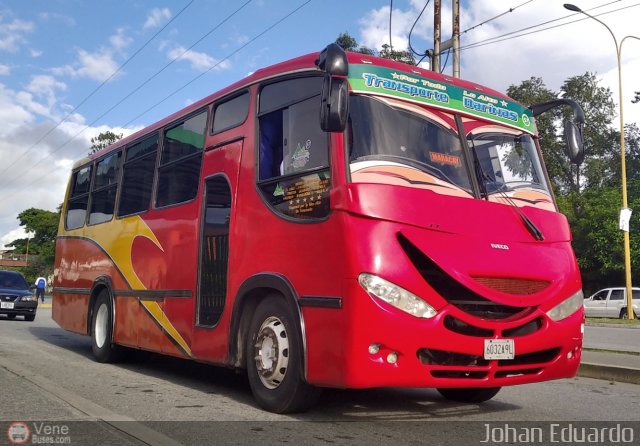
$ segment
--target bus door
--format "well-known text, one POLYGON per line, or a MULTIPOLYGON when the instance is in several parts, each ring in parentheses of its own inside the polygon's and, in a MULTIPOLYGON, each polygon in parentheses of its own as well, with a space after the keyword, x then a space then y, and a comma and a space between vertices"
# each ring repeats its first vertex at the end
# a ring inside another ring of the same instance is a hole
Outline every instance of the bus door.
POLYGON ((227 356, 228 345, 226 336, 229 318, 224 319, 223 314, 228 308, 227 290, 230 249, 230 229, 233 222, 233 197, 238 175, 243 140, 239 140, 206 153, 203 171, 203 186, 200 236, 198 285, 195 306, 195 326, 192 349, 194 356, 216 362, 223 360, 227 356))

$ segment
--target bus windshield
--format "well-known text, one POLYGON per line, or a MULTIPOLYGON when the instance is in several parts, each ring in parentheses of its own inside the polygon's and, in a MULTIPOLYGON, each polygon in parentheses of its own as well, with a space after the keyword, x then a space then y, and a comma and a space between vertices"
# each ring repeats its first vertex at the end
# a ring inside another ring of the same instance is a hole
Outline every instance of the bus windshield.
POLYGON ((468 172, 459 137, 455 129, 455 121, 452 115, 446 113, 426 110, 421 107, 395 100, 352 95, 350 104, 349 131, 349 160, 353 182, 377 182, 402 185, 436 190, 440 193, 471 197, 471 189, 468 172))
POLYGON ((504 130, 469 134, 468 139, 477 159, 479 166, 481 179, 485 189, 484 193, 489 195, 501 192, 509 192, 518 189, 531 189, 549 194, 534 141, 530 135, 519 132, 508 132, 504 130))

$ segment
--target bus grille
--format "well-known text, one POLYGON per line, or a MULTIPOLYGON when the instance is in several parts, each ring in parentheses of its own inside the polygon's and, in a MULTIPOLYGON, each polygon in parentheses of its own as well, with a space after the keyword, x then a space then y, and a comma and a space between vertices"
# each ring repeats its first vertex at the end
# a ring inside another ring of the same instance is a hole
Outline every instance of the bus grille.
POLYGON ((484 277, 472 276, 474 280, 487 287, 504 293, 519 295, 528 295, 536 293, 543 290, 549 285, 548 281, 514 278, 484 277))
POLYGON ((487 319, 505 319, 530 311, 532 307, 517 307, 500 304, 487 299, 464 286, 450 276, 432 260, 400 233, 396 236, 400 244, 410 260, 424 279, 436 292, 450 303, 465 312, 477 317, 487 319))
POLYGON ((555 360, 560 352, 560 348, 555 348, 517 355, 511 360, 500 360, 492 361, 486 360, 481 356, 426 348, 422 348, 417 351, 417 356, 422 364, 429 367, 429 372, 433 377, 438 378, 481 379, 493 374, 496 378, 507 378, 540 373, 546 365, 555 360))

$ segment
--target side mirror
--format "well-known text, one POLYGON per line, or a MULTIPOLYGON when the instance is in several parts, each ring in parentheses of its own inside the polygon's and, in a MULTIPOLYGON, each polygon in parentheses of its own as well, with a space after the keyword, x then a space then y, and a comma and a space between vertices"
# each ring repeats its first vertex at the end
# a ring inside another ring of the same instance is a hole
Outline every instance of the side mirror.
POLYGON ((566 98, 552 100, 544 103, 528 106, 534 117, 554 108, 565 105, 571 107, 573 114, 573 121, 565 120, 563 124, 564 128, 564 135, 566 144, 565 148, 565 152, 572 163, 579 165, 583 162, 585 154, 583 140, 582 127, 585 121, 585 116, 581 107, 576 101, 566 98))
POLYGON ((339 45, 332 43, 321 51, 318 58, 315 62, 316 66, 320 69, 331 75, 346 76, 348 75, 348 63, 346 53, 339 45))
POLYGON ((584 148, 582 132, 581 128, 573 122, 569 120, 565 120, 563 124, 564 128, 564 136, 566 145, 565 148, 565 152, 571 162, 579 166, 584 160, 585 153, 584 148))
POLYGON ((346 126, 348 114, 348 84, 345 78, 332 77, 331 75, 326 75, 324 79, 321 98, 320 119, 321 129, 326 132, 343 132, 346 126))

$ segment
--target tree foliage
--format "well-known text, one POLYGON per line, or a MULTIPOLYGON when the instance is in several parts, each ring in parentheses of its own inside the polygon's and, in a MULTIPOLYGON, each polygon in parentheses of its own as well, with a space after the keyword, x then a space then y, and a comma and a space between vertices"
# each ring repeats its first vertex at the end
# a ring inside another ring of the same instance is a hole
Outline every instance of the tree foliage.
POLYGON ((399 50, 391 49, 390 45, 384 43, 379 51, 377 51, 372 49, 358 44, 357 40, 346 32, 339 35, 335 42, 337 44, 346 51, 348 51, 377 56, 398 61, 415 66, 417 64, 412 52, 408 50, 399 50))
POLYGON ((105 131, 90 139, 92 144, 90 148, 89 154, 92 154, 107 147, 112 144, 116 142, 122 138, 124 134, 116 134, 110 131, 105 131))
POLYGON ((26 238, 18 239, 7 245, 14 248, 16 253, 25 254, 29 254, 29 264, 23 271, 29 280, 31 280, 40 275, 50 275, 53 271, 53 267, 55 255, 55 243, 60 217, 60 209, 56 212, 49 211, 35 208, 30 208, 21 212, 17 217, 20 222, 20 226, 30 235, 26 238))
MULTIPOLYGON (((624 284, 623 235, 618 226, 619 213, 622 204, 621 193, 621 165, 619 133, 614 124, 617 108, 609 89, 601 86, 595 74, 587 72, 567 79, 558 92, 548 89, 541 78, 532 78, 508 89, 509 96, 527 105, 543 102, 562 96, 576 100, 582 107, 585 113, 584 136, 586 155, 583 165, 579 167, 571 164, 564 152, 566 145, 562 138, 562 120, 571 116, 571 110, 567 107, 552 110, 536 118, 544 158, 560 210, 566 215, 571 225, 574 247, 587 292, 607 285, 624 284)), ((625 128, 625 151, 628 176, 629 206, 640 211, 640 129, 633 123, 625 128)), ((637 284, 640 280, 640 242, 637 236, 631 236, 633 282, 637 284)), ((636 213, 631 221, 631 235, 640 234, 640 221, 636 213)))

